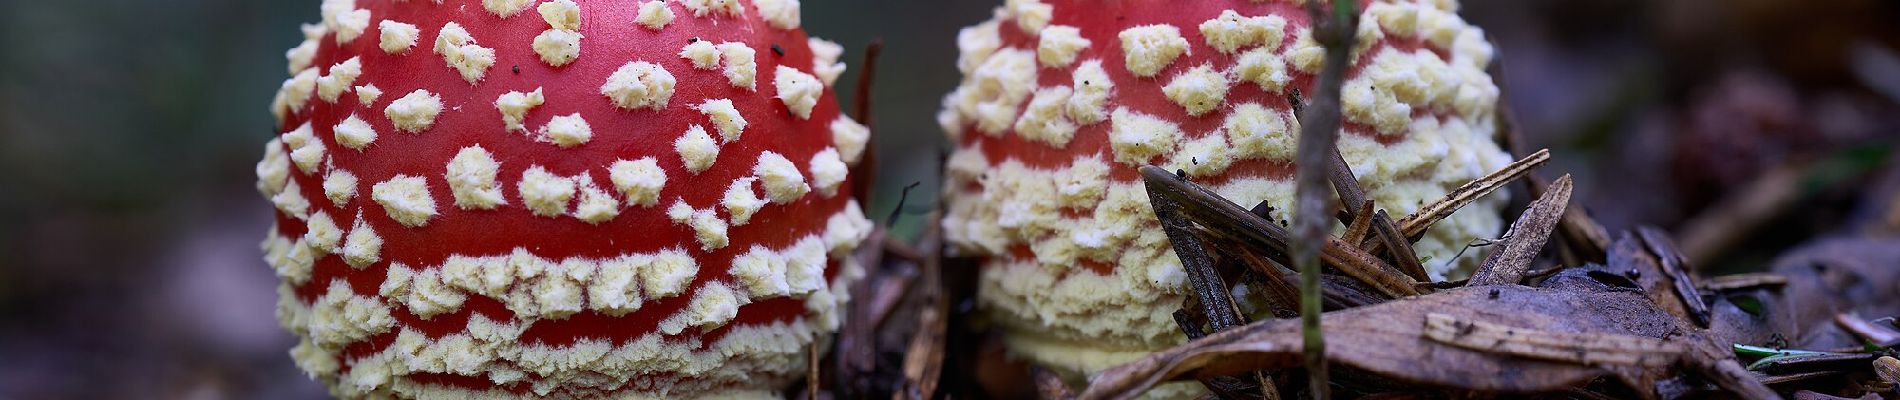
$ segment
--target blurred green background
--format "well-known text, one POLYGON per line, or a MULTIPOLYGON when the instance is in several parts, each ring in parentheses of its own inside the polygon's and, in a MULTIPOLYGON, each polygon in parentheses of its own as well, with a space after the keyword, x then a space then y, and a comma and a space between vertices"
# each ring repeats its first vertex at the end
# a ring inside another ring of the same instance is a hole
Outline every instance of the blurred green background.
MULTIPOLYGON (((272 318, 275 280, 256 247, 270 221, 270 206, 254 191, 252 167, 272 132, 267 103, 285 77, 283 52, 301 40, 297 25, 317 20, 317 1, 272 0, 58 1, 0 0, 0 399, 117 398, 320 398, 324 391, 299 373, 284 353, 293 343, 272 318)), ((1493 33, 1510 68, 1504 77, 1531 144, 1557 150, 1555 169, 1579 174, 1582 202, 1614 229, 1640 222, 1672 226, 1774 166, 1891 142, 1895 132, 1900 58, 1893 57, 1898 17, 1893 2, 1872 0, 1466 0, 1465 17, 1493 33)), ((940 95, 956 85, 956 29, 986 19, 997 0, 804 0, 804 24, 810 33, 845 44, 851 69, 839 88, 855 87, 865 45, 878 37, 886 43, 874 98, 880 177, 869 215, 888 216, 903 185, 920 182, 913 204, 934 203, 941 134, 933 121, 940 95)), ((1762 248, 1774 250, 1839 224, 1820 223, 1797 228, 1762 248)), ((913 232, 925 220, 905 218, 898 231, 913 232)), ((855 102, 851 90, 840 90, 847 105, 855 102)))

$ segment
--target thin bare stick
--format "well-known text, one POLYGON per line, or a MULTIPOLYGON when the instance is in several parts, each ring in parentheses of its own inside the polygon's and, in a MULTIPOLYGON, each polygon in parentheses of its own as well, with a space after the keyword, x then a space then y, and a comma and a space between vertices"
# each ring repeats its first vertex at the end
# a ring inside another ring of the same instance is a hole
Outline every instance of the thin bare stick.
POLYGON ((1790 281, 1786 276, 1773 273, 1744 273, 1718 276, 1702 280, 1697 287, 1700 291, 1716 292, 1742 290, 1774 286, 1784 286, 1790 281))
POLYGON ((1348 212, 1346 222, 1351 223, 1367 216, 1369 212, 1360 212, 1353 205, 1368 203, 1367 195, 1336 145, 1326 155, 1326 179, 1334 187, 1342 206, 1348 212))
POLYGON ((1549 190, 1529 207, 1511 227, 1499 248, 1485 260, 1473 274, 1468 285, 1474 286, 1491 285, 1506 285, 1519 283, 1531 267, 1531 263, 1544 247, 1570 199, 1572 184, 1569 176, 1565 175, 1554 182, 1549 190))
POLYGON ((1288 317, 1282 311, 1295 311, 1298 307, 1299 295, 1297 285, 1283 278, 1286 274, 1279 265, 1272 263, 1268 257, 1259 251, 1237 241, 1228 240, 1224 237, 1213 236, 1208 239, 1217 247, 1229 251, 1232 256, 1226 258, 1253 273, 1242 276, 1248 277, 1240 283, 1247 284, 1250 290, 1267 310, 1271 310, 1272 317, 1278 318, 1288 317))
POLYGON ((1468 183, 1437 200, 1422 207, 1416 212, 1402 219, 1399 224, 1407 238, 1419 237, 1429 228, 1438 221, 1449 216, 1461 208, 1524 176, 1532 170, 1550 161, 1550 151, 1544 148, 1530 155, 1486 176, 1468 183))
POLYGON ((1875 345, 1884 347, 1900 345, 1900 330, 1875 324, 1868 321, 1845 314, 1836 314, 1833 320, 1837 326, 1859 338, 1875 345))
MULTIPOLYGON (((938 224, 927 224, 921 241, 926 254, 921 265, 921 296, 928 303, 918 315, 917 330, 907 348, 902 365, 904 380, 902 389, 893 394, 893 398, 925 399, 936 397, 935 392, 940 381, 945 355, 950 305, 942 276, 943 253, 942 234, 938 224)), ((941 209, 931 213, 929 219, 934 221, 941 217, 941 209)))
POLYGON ((903 389, 893 394, 893 399, 926 399, 933 398, 940 376, 944 355, 943 343, 946 337, 947 321, 938 308, 925 308, 919 315, 920 329, 909 344, 903 363, 903 372, 905 380, 903 389))
POLYGON ((1662 231, 1653 227, 1643 226, 1636 230, 1639 238, 1645 243, 1647 248, 1660 262, 1674 292, 1684 305, 1691 321, 1704 328, 1709 327, 1711 312, 1696 288, 1684 255, 1678 250, 1678 246, 1662 231))
MULTIPOLYGON (((1343 214, 1343 221, 1349 224, 1347 233, 1342 240, 1352 244, 1365 243, 1368 232, 1397 232, 1398 228, 1390 217, 1372 218, 1374 206, 1336 145, 1329 153, 1327 177, 1341 200, 1340 204, 1346 208, 1347 214, 1343 214), (1360 205, 1357 210, 1352 209, 1355 204, 1360 205)), ((1400 268, 1398 272, 1420 281, 1428 281, 1429 277, 1418 263, 1410 241, 1389 241, 1382 237, 1376 242, 1364 247, 1367 253, 1376 254, 1382 249, 1390 248, 1400 268)), ((1306 109, 1304 101, 1296 88, 1288 93, 1288 100, 1297 115, 1304 113, 1306 109)))
POLYGON ((818 341, 814 341, 808 344, 808 355, 807 398, 815 400, 819 397, 821 377, 819 365, 823 354, 820 350, 818 341))
POLYGON ((869 300, 871 313, 868 322, 875 329, 880 329, 897 308, 911 288, 917 277, 912 275, 889 274, 876 282, 869 300))
POLYGON ((1778 375, 1763 374, 1758 372, 1751 373, 1751 378, 1757 380, 1763 384, 1770 385, 1774 385, 1801 381, 1818 378, 1835 376, 1845 374, 1847 371, 1820 371, 1778 375))
MULTIPOLYGON (((1330 18, 1322 9, 1319 1, 1307 2, 1309 20, 1319 22, 1315 32, 1316 40, 1326 48, 1325 62, 1316 82, 1314 101, 1304 110, 1296 164, 1307 167, 1298 169, 1295 179, 1298 209, 1294 219, 1296 227, 1291 254, 1294 266, 1300 271, 1302 292, 1301 313, 1305 364, 1310 380, 1310 396, 1322 400, 1331 398, 1320 318, 1322 311, 1320 284, 1321 254, 1327 243, 1329 222, 1327 218, 1330 203, 1324 196, 1330 168, 1319 168, 1331 164, 1337 152, 1337 133, 1341 124, 1340 96, 1343 80, 1350 63, 1350 51, 1356 44, 1357 2, 1334 1, 1330 18)), ((1340 188, 1357 188, 1356 181, 1347 184, 1335 185, 1340 188)), ((1363 204, 1364 198, 1347 204, 1363 204)))
POLYGON ((1395 226, 1390 217, 1384 210, 1378 210, 1371 218, 1375 236, 1378 242, 1390 249, 1392 258, 1401 272, 1420 282, 1427 282, 1432 281, 1420 262, 1409 242, 1395 226))
POLYGON ((924 256, 923 252, 911 244, 900 241, 886 241, 884 249, 888 256, 894 257, 899 260, 916 263, 921 263, 924 256))
POLYGON ((1342 237, 1343 240, 1349 243, 1360 243, 1367 237, 1368 233, 1371 228, 1372 218, 1361 218, 1360 216, 1370 215, 1374 211, 1374 206, 1371 200, 1359 203, 1344 203, 1347 204, 1358 204, 1355 211, 1350 214, 1351 218, 1347 229, 1342 237))
MULTIPOLYGON (((1236 245, 1222 248, 1230 249, 1244 266, 1259 276, 1259 282, 1255 287, 1267 302, 1267 306, 1273 309, 1297 313, 1299 305, 1299 278, 1297 272, 1290 272, 1272 262, 1270 257, 1262 255, 1256 250, 1244 245, 1236 245)), ((1384 299, 1343 283, 1339 277, 1322 275, 1321 288, 1323 310, 1337 310, 1381 303, 1384 299)), ((1285 317, 1280 312, 1275 311, 1276 317, 1285 317)))
POLYGON ((1756 378, 1753 373, 1738 363, 1729 347, 1717 344, 1706 339, 1697 344, 1691 344, 1691 353, 1686 362, 1697 370, 1704 379, 1729 392, 1739 399, 1756 400, 1779 399, 1779 395, 1764 383, 1756 378))
MULTIPOLYGON (((1345 214, 1341 214, 1341 222, 1351 225, 1362 220, 1371 210, 1357 205, 1370 203, 1363 188, 1338 148, 1334 146, 1328 157, 1326 164, 1326 179, 1334 188, 1345 214)), ((1296 118, 1306 118, 1306 99, 1302 98, 1300 90, 1293 89, 1288 91, 1287 98, 1296 118)), ((1358 236, 1347 235, 1348 242, 1359 243, 1358 236)))

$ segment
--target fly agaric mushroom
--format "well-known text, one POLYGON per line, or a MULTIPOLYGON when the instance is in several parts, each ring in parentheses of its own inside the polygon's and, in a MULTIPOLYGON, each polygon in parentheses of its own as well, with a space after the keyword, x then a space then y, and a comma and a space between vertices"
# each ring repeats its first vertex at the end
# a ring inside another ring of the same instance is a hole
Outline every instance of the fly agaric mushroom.
MULTIPOLYGON (((979 302, 1009 334, 1006 340, 1015 353, 1074 378, 1185 340, 1171 316, 1189 290, 1182 267, 1154 216, 1137 167, 1154 164, 1177 170, 1244 207, 1266 202, 1274 207, 1272 218, 1284 222, 1293 203, 1292 165, 1298 126, 1288 95, 1297 90, 1311 91, 1325 51, 1313 41, 1311 25, 1301 2, 1232 1, 1163 1, 1009 0, 990 20, 960 32, 962 84, 945 98, 939 121, 958 148, 947 164, 945 234, 958 251, 983 257, 979 302)), ((1339 148, 1376 204, 1399 216, 1511 161, 1493 140, 1497 88, 1485 71, 1493 52, 1482 31, 1459 18, 1454 0, 1366 2, 1343 95, 1344 127, 1339 148)), ((1491 197, 1463 210, 1428 232, 1417 248, 1436 280, 1467 274, 1479 252, 1456 256, 1466 242, 1500 233, 1502 199, 1491 197)), ((1185 394, 1199 389, 1191 383, 1162 388, 1156 395, 1185 394)))
POLYGON ((839 327, 846 285, 862 274, 847 255, 872 229, 851 195, 847 170, 862 154, 869 130, 841 114, 829 86, 843 69, 839 47, 801 32, 798 0, 684 0, 680 1, 506 0, 463 1, 325 0, 320 24, 305 26, 305 42, 288 53, 292 74, 271 106, 284 133, 270 141, 257 168, 260 189, 279 209, 262 247, 281 280, 278 316, 301 341, 290 353, 301 368, 343 397, 555 397, 768 395, 804 374, 809 349, 839 327))

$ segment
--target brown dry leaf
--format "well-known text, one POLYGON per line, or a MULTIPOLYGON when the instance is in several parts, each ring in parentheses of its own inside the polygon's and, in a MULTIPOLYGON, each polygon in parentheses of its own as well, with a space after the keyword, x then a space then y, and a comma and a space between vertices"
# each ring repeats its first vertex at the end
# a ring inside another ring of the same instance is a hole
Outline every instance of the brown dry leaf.
POLYGON ((1895 268, 1895 260, 1900 260, 1900 240, 1851 238, 1823 240, 1786 253, 1774 262, 1771 272, 1786 279, 1786 284, 1720 292, 1710 306, 1714 316, 1711 331, 1735 343, 1762 345, 1781 344, 1785 347, 1809 349, 1860 347, 1859 339, 1840 328, 1833 320, 1836 314, 1849 313, 1869 317, 1900 315, 1900 268, 1895 268))
MULTIPOLYGON (((1326 314, 1323 319, 1328 362, 1376 374, 1401 383, 1499 393, 1541 392, 1566 389, 1602 376, 1614 376, 1645 392, 1657 379, 1682 372, 1673 368, 1643 368, 1660 361, 1633 354, 1649 350, 1676 354, 1660 366, 1698 364, 1695 360, 1725 360, 1729 368, 1696 367, 1714 373, 1709 378, 1730 389, 1744 391, 1750 397, 1773 397, 1767 388, 1734 379, 1740 367, 1727 358, 1727 345, 1711 342, 1685 320, 1658 309, 1643 295, 1629 291, 1532 288, 1512 285, 1461 288, 1326 314), (1533 351, 1546 357, 1527 358, 1524 351, 1475 350, 1473 346, 1432 339, 1432 321, 1482 322, 1487 330, 1503 329, 1508 333, 1528 333, 1545 343, 1533 351), (1580 347, 1549 343, 1552 338, 1589 339, 1590 344, 1580 347), (1556 355, 1555 348, 1587 353, 1571 359, 1556 355)), ((1300 367, 1302 360, 1300 327, 1297 320, 1270 320, 1220 332, 1107 371, 1095 377, 1082 399, 1130 398, 1163 381, 1230 375, 1253 370, 1300 367)))
POLYGON ((1572 181, 1569 175, 1564 175, 1556 180, 1541 198, 1532 203, 1519 219, 1513 223, 1499 249, 1486 258, 1470 279, 1469 286, 1478 286, 1520 283, 1531 266, 1531 262, 1540 254, 1568 205, 1572 192, 1572 181))
POLYGON ((1665 268, 1663 262, 1658 255, 1650 251, 1644 239, 1636 233, 1627 232, 1614 241, 1608 252, 1607 263, 1601 268, 1606 272, 1628 278, 1636 284, 1659 309, 1685 319, 1690 318, 1690 309, 1675 289, 1675 281, 1665 268))

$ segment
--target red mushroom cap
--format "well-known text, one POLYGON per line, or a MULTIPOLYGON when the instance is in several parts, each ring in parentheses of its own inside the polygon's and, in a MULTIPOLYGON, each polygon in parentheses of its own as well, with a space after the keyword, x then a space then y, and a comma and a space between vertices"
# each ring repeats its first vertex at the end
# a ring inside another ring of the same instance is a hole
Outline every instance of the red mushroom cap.
MULTIPOLYGON (((940 121, 958 149, 948 162, 946 236, 960 251, 986 257, 979 288, 980 304, 1008 331, 1014 352, 1075 377, 1184 341, 1171 317, 1188 291, 1184 272, 1155 219, 1136 167, 1157 164, 1180 171, 1245 207, 1267 201, 1281 220, 1292 205, 1292 161, 1298 127, 1288 96, 1295 89, 1310 93, 1324 51, 1314 42, 1304 5, 1299 1, 1008 0, 992 20, 963 30, 958 39, 964 83, 945 98, 940 121)), ((1492 140, 1497 89, 1484 71, 1493 51, 1482 32, 1458 18, 1454 0, 1363 1, 1359 43, 1344 89, 1342 151, 1378 205, 1399 216, 1511 160, 1492 140)), ((1503 225, 1495 212, 1503 203, 1494 198, 1468 208, 1428 233, 1419 251, 1440 276, 1461 274, 1456 251, 1473 238, 1495 236, 1503 225)))
POLYGON ((872 229, 849 194, 848 166, 863 153, 869 130, 841 114, 829 86, 843 70, 839 45, 807 37, 799 28, 799 0, 596 1, 592 0, 325 0, 322 24, 305 26, 306 42, 288 52, 292 74, 272 105, 284 133, 270 142, 258 167, 259 188, 279 209, 263 248, 268 262, 283 279, 278 317, 301 341, 291 353, 300 367, 344 397, 602 397, 771 393, 803 374, 808 346, 839 327, 845 284, 862 275, 846 256, 872 229))

